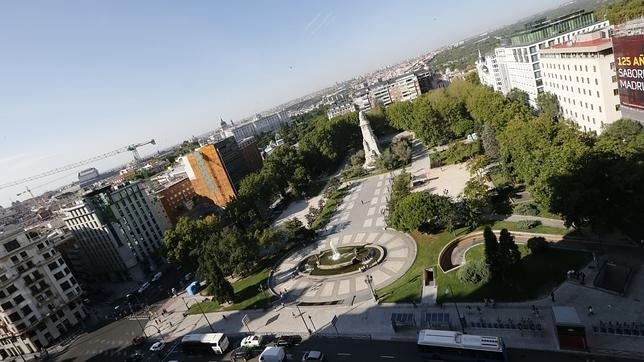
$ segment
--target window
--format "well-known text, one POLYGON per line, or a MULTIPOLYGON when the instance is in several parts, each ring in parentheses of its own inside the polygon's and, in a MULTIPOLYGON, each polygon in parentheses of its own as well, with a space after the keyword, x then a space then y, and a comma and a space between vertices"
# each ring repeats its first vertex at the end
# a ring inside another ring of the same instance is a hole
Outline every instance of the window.
POLYGON ((574 70, 577 71, 577 65, 574 65, 574 70))
POLYGON ((600 106, 598 106, 599 111, 601 114, 602 111, 602 107, 600 106))
POLYGON ((21 251, 23 252, 20 252, 20 256, 23 258, 27 258, 28 256, 28 255, 25 251, 21 251))
POLYGON ((52 271, 58 267, 58 264, 55 262, 51 262, 53 263, 49 263, 48 266, 49 270, 53 270, 52 271))
POLYGON ((595 78, 595 84, 598 85, 598 80, 599 79, 595 78))
POLYGON ((43 243, 39 243, 37 246, 39 250, 44 248, 44 244, 43 243))
POLYGON ((32 310, 29 305, 25 305, 21 310, 24 316, 29 315, 32 311, 32 310))
POLYGON ((596 66, 593 65, 593 72, 596 72, 596 66))
POLYGON ((589 66, 585 65, 585 71, 588 72, 588 67, 589 66))
POLYGON ((13 255, 11 258, 11 261, 15 264, 17 264, 19 261, 19 259, 17 255, 13 255))
POLYGON ((19 295, 14 298, 14 302, 16 305, 19 304, 25 300, 23 296, 21 295, 19 295))
POLYGON ((613 92, 614 95, 618 95, 618 89, 614 89, 613 92))
POLYGON ((611 70, 615 70, 615 63, 613 62, 610 63, 610 68, 611 70))
POLYGON ((13 304, 10 302, 6 302, 0 305, 0 307, 5 311, 13 307, 13 304))
POLYGON ((60 285, 63 290, 64 291, 69 290, 67 289, 71 288, 71 284, 67 281, 66 281, 61 284, 60 285))
POLYGON ((12 294, 17 291, 17 288, 13 285, 11 285, 7 287, 7 292, 10 294, 12 294))
POLYGON ((612 78, 611 77, 613 83, 616 83, 617 81, 617 76, 615 75, 613 75, 612 78))
POLYGON ((62 271, 60 271, 55 274, 54 273, 54 278, 55 276, 56 280, 58 280, 62 279, 65 275, 62 271))
POLYGON ((20 320, 20 314, 17 312, 15 312, 10 315, 9 314, 9 318, 12 322, 16 322, 20 320))
POLYGON ((4 247, 7 252, 10 252, 19 248, 20 246, 20 245, 17 240, 13 240, 4 244, 4 247))
POLYGON ((597 96, 599 99, 600 95, 599 91, 596 91, 597 96))
POLYGON ((616 104, 618 105, 615 105, 615 110, 618 111, 620 110, 620 104, 616 104))

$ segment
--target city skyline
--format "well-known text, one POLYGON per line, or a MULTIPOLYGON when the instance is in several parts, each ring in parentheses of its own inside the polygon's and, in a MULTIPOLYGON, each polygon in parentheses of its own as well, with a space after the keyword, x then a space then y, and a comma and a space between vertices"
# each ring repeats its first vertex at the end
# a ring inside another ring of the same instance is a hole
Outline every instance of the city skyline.
MULTIPOLYGON (((374 3, 341 3, 307 4, 292 2, 273 4, 256 3, 252 6, 192 2, 187 6, 146 2, 128 4, 68 2, 64 4, 23 3, 2 5, 3 53, 12 55, 0 61, 0 70, 5 86, 0 91, 2 134, 0 138, 0 184, 5 183, 151 138, 159 142, 158 147, 141 150, 145 155, 191 136, 215 129, 220 117, 236 120, 375 69, 407 59, 561 4, 559 0, 536 4, 516 4, 503 0, 483 4, 463 2, 444 4, 406 2, 402 4, 374 3)), ((27 184, 37 194, 75 179, 78 169, 69 173, 27 184)), ((21 185, 0 190, 0 205, 7 206, 25 187, 21 185)), ((130 160, 131 154, 127 153, 92 165, 102 170, 130 160)))

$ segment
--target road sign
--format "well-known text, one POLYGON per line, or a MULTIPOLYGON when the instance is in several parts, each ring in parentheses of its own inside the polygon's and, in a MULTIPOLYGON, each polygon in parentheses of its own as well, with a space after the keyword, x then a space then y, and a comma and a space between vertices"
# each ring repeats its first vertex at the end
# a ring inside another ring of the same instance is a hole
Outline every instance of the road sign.
POLYGON ((331 323, 334 327, 335 326, 338 320, 338 318, 336 314, 331 321, 331 323))

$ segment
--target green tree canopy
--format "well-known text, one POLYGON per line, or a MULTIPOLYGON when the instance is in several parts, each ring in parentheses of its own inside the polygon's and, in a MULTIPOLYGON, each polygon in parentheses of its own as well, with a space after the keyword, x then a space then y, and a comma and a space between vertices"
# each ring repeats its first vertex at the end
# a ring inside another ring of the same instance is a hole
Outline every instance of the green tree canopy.
POLYGON ((441 196, 432 194, 428 192, 416 192, 408 195, 401 199, 397 204, 394 210, 389 215, 391 226, 399 230, 409 232, 424 227, 432 231, 445 229, 453 224, 454 208, 448 197, 441 196))

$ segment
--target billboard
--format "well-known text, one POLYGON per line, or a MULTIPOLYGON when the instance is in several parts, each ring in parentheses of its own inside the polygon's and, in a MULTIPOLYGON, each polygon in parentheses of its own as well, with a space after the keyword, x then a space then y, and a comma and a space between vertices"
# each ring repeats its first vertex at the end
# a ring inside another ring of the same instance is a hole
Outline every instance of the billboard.
POLYGON ((613 48, 619 88, 620 101, 622 105, 644 110, 644 35, 631 35, 633 36, 613 37, 613 48))

